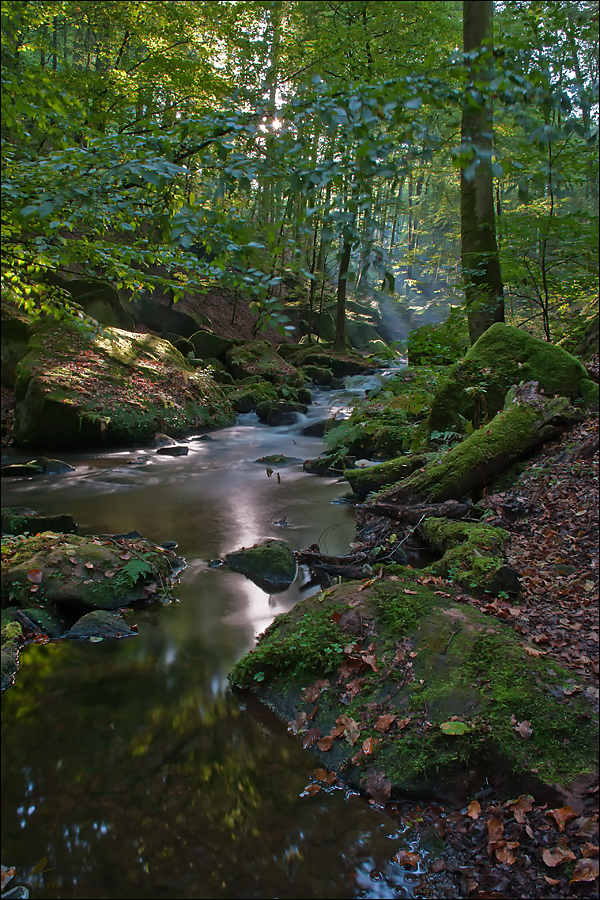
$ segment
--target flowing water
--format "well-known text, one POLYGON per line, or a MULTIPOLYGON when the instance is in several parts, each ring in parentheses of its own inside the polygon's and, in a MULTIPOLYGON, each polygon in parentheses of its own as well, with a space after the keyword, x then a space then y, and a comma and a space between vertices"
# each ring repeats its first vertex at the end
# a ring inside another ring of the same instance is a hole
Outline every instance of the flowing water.
MULTIPOLYGON (((273 453, 304 459, 320 455, 323 441, 299 434, 306 422, 329 416, 332 394, 320 392, 307 417, 290 428, 261 426, 254 414, 240 416, 235 426, 188 441, 189 455, 175 458, 138 448, 102 453, 61 456, 77 468, 70 475, 4 480, 2 505, 31 507, 44 514, 70 512, 79 523, 80 533, 120 533, 135 529, 154 542, 175 540, 188 565, 173 590, 175 603, 133 613, 140 630, 136 638, 104 643, 68 642, 26 647, 15 685, 2 696, 2 864, 17 867, 17 881, 28 884, 32 898, 322 898, 419 896, 420 869, 408 873, 392 861, 399 848, 411 849, 410 832, 357 795, 332 787, 313 794, 306 789, 316 768, 314 759, 267 709, 230 691, 226 675, 275 616, 315 589, 304 570, 286 592, 268 595, 242 575, 207 565, 211 559, 269 537, 284 539, 296 550, 316 542, 330 554, 346 553, 355 533, 351 507, 337 501, 348 489, 348 482, 304 474, 301 463, 268 469, 256 460, 273 453)), ((354 379, 349 391, 362 392, 374 383, 354 379)), ((6 462, 28 458, 9 450, 6 462)))

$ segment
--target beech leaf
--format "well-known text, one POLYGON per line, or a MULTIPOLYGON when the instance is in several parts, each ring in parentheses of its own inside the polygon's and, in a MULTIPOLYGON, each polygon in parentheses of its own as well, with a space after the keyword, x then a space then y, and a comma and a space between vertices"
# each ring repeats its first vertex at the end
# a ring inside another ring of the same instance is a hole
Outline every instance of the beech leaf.
POLYGON ((571 860, 575 860, 576 858, 575 854, 566 846, 566 837, 561 837, 555 848, 543 850, 543 859, 547 866, 553 868, 571 860))
POLYGON ((481 805, 477 800, 473 800, 469 805, 467 815, 474 820, 478 819, 481 813, 481 805))
POLYGON ((462 735, 470 731, 470 727, 462 722, 451 722, 445 722, 440 725, 440 728, 444 733, 454 735, 462 735))
POLYGON ((599 861, 595 859, 588 859, 584 858, 579 860, 576 864, 573 872, 573 876, 570 883, 577 882, 590 882, 596 880, 599 875, 599 861))
POLYGON ((421 857, 418 853, 404 850, 399 850, 393 858, 393 862, 402 866, 411 866, 416 868, 421 860, 421 857))
POLYGON ((36 569, 31 569, 27 575, 27 579, 34 584, 40 584, 42 580, 43 576, 42 570, 36 569))
POLYGON ((554 818, 558 826, 560 832, 564 832, 566 823, 572 819, 577 818, 577 815, 571 807, 565 805, 565 807, 548 810, 545 815, 554 818))

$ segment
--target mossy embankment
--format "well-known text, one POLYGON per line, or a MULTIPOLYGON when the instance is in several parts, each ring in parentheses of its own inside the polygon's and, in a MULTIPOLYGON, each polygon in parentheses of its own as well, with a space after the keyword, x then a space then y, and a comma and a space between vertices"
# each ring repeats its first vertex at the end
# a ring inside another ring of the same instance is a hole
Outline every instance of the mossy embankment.
POLYGON ((463 795, 488 779, 511 778, 511 786, 528 783, 553 789, 597 768, 597 721, 583 683, 575 695, 568 673, 528 653, 526 645, 506 626, 458 599, 452 588, 436 591, 412 577, 394 575, 361 583, 344 584, 307 599, 286 614, 279 616, 259 639, 256 647, 238 663, 229 677, 234 686, 251 690, 280 716, 326 766, 363 791, 373 771, 390 781, 395 796, 446 797, 463 795))

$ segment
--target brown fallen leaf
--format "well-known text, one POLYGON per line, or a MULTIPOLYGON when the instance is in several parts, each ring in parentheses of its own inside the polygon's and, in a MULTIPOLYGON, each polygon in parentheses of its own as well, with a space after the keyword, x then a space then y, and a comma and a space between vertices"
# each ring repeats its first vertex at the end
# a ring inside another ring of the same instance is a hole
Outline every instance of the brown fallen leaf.
POLYGON ((514 728, 515 732, 517 732, 524 740, 528 740, 533 734, 533 729, 530 721, 526 720, 518 723, 514 728))
POLYGON ((432 862, 430 868, 430 872, 436 874, 445 871, 447 867, 445 861, 441 859, 437 859, 432 862))
POLYGON ((495 852, 496 858, 499 862, 511 865, 515 863, 517 858, 516 855, 513 851, 519 846, 519 842, 506 842, 505 846, 498 848, 495 852))
POLYGON ((543 859, 547 866, 553 868, 566 862, 577 859, 575 855, 571 850, 567 848, 565 836, 562 836, 554 848, 544 850, 542 855, 543 859))
POLYGON ((346 740, 350 745, 350 746, 354 746, 360 735, 360 730, 356 721, 352 718, 348 718, 344 728, 344 736, 346 740))
POLYGON ((590 858, 595 857, 599 855, 599 847, 588 842, 581 847, 582 858, 590 858))
POLYGON ((27 574, 27 578, 31 583, 36 584, 40 584, 42 580, 43 576, 42 570, 38 569, 31 569, 27 574))
POLYGON ((404 850, 399 850, 393 858, 393 862, 402 866, 411 866, 416 868, 421 860, 421 857, 418 853, 404 850))
POLYGON ((375 730, 381 733, 385 733, 388 732, 391 726, 396 720, 397 716, 394 714, 384 714, 379 716, 374 726, 375 730))
POLYGON ((104 575, 106 578, 110 578, 114 577, 115 573, 113 570, 107 570, 109 571, 105 571, 104 575))
POLYGON ((371 768, 367 773, 367 777, 365 787, 365 791, 367 795, 376 806, 384 806, 389 799, 391 794, 391 784, 390 780, 386 778, 384 773, 371 768))
POLYGON ((487 821, 488 839, 488 844, 487 848, 488 856, 491 858, 495 850, 504 845, 505 841, 502 840, 502 838, 504 827, 502 821, 499 819, 492 817, 487 821))
POLYGON ((535 648, 529 647, 525 647, 524 649, 529 656, 535 657, 539 657, 547 655, 547 651, 541 651, 535 648))
POLYGON ((305 732, 302 739, 302 745, 304 749, 306 749, 314 745, 321 737, 321 731, 319 727, 314 727, 305 732))
POLYGON ((408 595, 417 595, 418 592, 410 590, 411 589, 404 589, 404 591, 403 592, 408 595))
POLYGON ((317 742, 317 746, 321 751, 326 752, 332 749, 334 739, 329 735, 322 738, 317 742))
POLYGON ((376 656, 372 654, 361 654, 361 658, 363 662, 370 666, 375 673, 378 673, 377 660, 376 656))
POLYGON ((598 830, 598 814, 594 813, 593 815, 579 818, 574 824, 577 830, 577 834, 582 837, 588 838, 592 838, 598 830))
POLYGON ((312 796, 321 790, 321 786, 313 783, 313 784, 308 785, 306 789, 305 789, 308 796, 312 796))
POLYGON ((556 879, 549 877, 551 876, 544 875, 544 878, 549 885, 554 886, 560 884, 560 879, 556 879))
POLYGON ((476 799, 470 802, 468 809, 467 815, 474 820, 478 819, 481 813, 481 805, 476 799))
POLYGON ((515 820, 520 824, 526 824, 526 813, 530 812, 533 808, 533 798, 529 795, 521 795, 515 803, 509 804, 510 808, 513 812, 515 820))
POLYGON ((570 883, 577 882, 590 882, 596 880, 599 875, 599 861, 595 859, 581 859, 576 863, 570 883))
POLYGON ((362 750, 365 755, 371 755, 378 744, 380 743, 382 739, 374 739, 373 737, 369 737, 363 742, 362 746, 362 750))
POLYGON ((547 810, 545 815, 554 819, 558 826, 560 832, 564 832, 566 823, 572 819, 577 817, 577 815, 570 806, 566 806, 561 808, 547 810))

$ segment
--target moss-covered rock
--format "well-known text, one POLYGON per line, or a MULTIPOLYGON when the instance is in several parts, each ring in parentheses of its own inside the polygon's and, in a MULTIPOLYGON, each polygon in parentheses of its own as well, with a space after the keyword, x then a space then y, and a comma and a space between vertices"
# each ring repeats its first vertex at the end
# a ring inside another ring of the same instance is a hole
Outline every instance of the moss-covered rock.
POLYGON ((0 336, 2 384, 10 389, 14 386, 17 366, 21 359, 26 355, 29 341, 34 332, 35 327, 32 319, 27 314, 2 301, 1 312, 1 329, 0 336))
POLYGON ((227 392, 228 399, 237 413, 246 413, 255 409, 259 403, 270 402, 275 403, 278 397, 277 392, 273 385, 266 381, 261 380, 256 383, 248 385, 237 385, 227 392))
POLYGON ((349 349, 343 352, 334 350, 331 344, 289 344, 279 348, 279 352, 288 360, 298 367, 314 366, 320 369, 327 369, 331 370, 335 378, 342 378, 346 376, 362 374, 368 370, 372 370, 372 362, 367 361, 355 351, 349 349))
POLYGON ((376 329, 369 323, 360 321, 356 321, 349 319, 346 324, 346 332, 353 347, 360 350, 365 350, 371 341, 380 341, 381 338, 376 329))
POLYGON ((277 426, 294 424, 297 418, 297 413, 306 414, 308 410, 307 405, 288 400, 277 400, 275 401, 266 401, 259 403, 256 407, 256 414, 262 422, 275 427, 277 426))
POLYGON ((428 431, 463 430, 465 421, 470 421, 477 425, 493 416, 502 408, 507 390, 513 385, 536 380, 545 394, 558 394, 565 397, 579 397, 581 380, 588 377, 582 363, 560 347, 538 339, 519 328, 495 322, 470 349, 464 358, 449 370, 447 377, 438 389, 429 414, 428 431))
POLYGON ((293 553, 288 544, 283 541, 269 539, 250 548, 245 548, 225 555, 225 563, 231 569, 244 575, 266 590, 286 589, 294 580, 297 572, 297 564, 293 553))
POLYGON ((81 617, 68 632, 66 638, 72 640, 86 640, 97 641, 110 639, 111 640, 134 636, 137 632, 129 626, 120 615, 104 610, 96 610, 81 617))
POLYGON ((165 587, 175 572, 181 569, 184 563, 171 552, 142 539, 116 540, 99 536, 80 536, 45 532, 36 536, 2 539, 2 605, 29 606, 34 597, 37 605, 43 608, 73 604, 90 609, 117 609, 134 603, 165 597, 165 587))
POLYGON ((595 382, 590 379, 582 379, 579 384, 579 391, 585 406, 589 408, 600 403, 600 386, 595 382))
POLYGON ((224 363, 227 350, 231 347, 234 342, 230 339, 225 338, 218 335, 207 329, 199 329, 189 336, 189 340, 194 349, 196 357, 207 360, 214 358, 224 363))
POLYGON ((398 482, 407 477, 424 464, 424 459, 413 457, 398 457, 393 460, 372 466, 355 469, 348 469, 344 470, 344 476, 349 482, 353 492, 363 499, 370 492, 381 490, 384 487, 398 482))
POLYGON ((267 341, 251 341, 229 348, 226 354, 227 363, 236 380, 257 375, 272 383, 281 384, 300 385, 303 381, 302 376, 294 366, 284 360, 267 341))
POLYGON ((51 516, 40 516, 33 509, 18 507, 1 507, 1 525, 2 533, 14 535, 33 534, 49 531, 71 534, 78 534, 78 526, 71 514, 59 514, 51 516))
POLYGON ((136 334, 108 327, 100 334, 94 335, 60 323, 50 322, 40 327, 30 341, 29 351, 17 366, 15 430, 15 440, 21 446, 70 447, 147 440, 160 430, 176 434, 195 428, 210 428, 232 424, 234 412, 222 391, 208 373, 194 370, 168 341, 146 334, 136 334))
POLYGON ((91 279, 79 279, 65 280, 54 276, 53 282, 67 291, 76 303, 80 305, 87 315, 103 325, 129 330, 133 329, 134 324, 133 317, 127 314, 122 305, 118 293, 112 286, 105 282, 91 279))
POLYGON ((479 523, 470 523, 442 518, 427 518, 420 524, 420 530, 428 542, 437 550, 443 554, 442 558, 428 566, 427 570, 433 574, 448 578, 464 587, 496 595, 502 593, 515 596, 520 592, 520 585, 517 572, 506 565, 504 548, 509 536, 507 532, 502 529, 479 523))
POLYGON ((296 731, 325 768, 339 772, 349 784, 368 791, 370 777, 389 779, 393 796, 463 797, 481 782, 509 773, 516 787, 524 776, 535 782, 532 770, 545 785, 568 784, 581 774, 597 771, 597 721, 587 694, 565 696, 560 689, 568 675, 556 664, 532 657, 510 628, 449 596, 444 603, 427 586, 396 576, 359 585, 345 584, 305 600, 274 621, 229 676, 233 686, 250 689, 296 731), (517 728, 524 721, 532 730, 526 741, 517 728))
POLYGON ((302 366, 301 372, 307 381, 310 381, 319 385, 329 385, 333 378, 333 374, 332 370, 326 367, 321 367, 312 365, 302 366))

